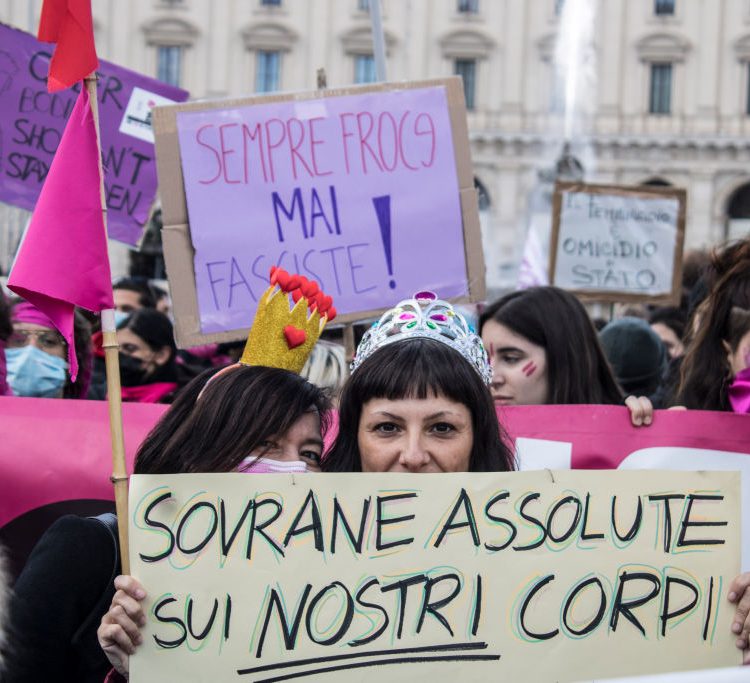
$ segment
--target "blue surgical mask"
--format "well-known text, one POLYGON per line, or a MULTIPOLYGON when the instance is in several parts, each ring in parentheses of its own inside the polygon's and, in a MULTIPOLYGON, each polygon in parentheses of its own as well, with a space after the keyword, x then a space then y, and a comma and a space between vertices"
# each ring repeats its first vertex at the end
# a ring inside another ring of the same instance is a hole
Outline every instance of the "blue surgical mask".
POLYGON ((114 314, 115 322, 115 326, 118 330, 121 325, 131 314, 130 312, 115 310, 114 314))
POLYGON ((38 397, 59 397, 67 379, 67 371, 68 363, 63 359, 45 352, 32 345, 27 345, 23 347, 6 349, 7 380, 15 396, 38 397))

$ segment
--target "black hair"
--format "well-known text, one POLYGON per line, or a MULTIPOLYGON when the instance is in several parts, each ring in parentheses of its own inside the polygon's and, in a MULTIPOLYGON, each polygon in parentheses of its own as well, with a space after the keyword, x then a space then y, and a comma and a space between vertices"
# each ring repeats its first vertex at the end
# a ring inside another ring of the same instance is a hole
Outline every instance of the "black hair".
POLYGON ((682 365, 680 384, 673 402, 691 409, 714 410, 731 410, 727 391, 732 377, 725 344, 740 343, 736 337, 740 329, 737 324, 741 318, 735 309, 750 310, 750 240, 743 240, 714 253, 713 262, 714 276, 718 278, 705 302, 697 332, 689 342, 682 365))
POLYGON ((650 325, 657 324, 663 324, 673 332, 679 340, 683 340, 685 334, 686 322, 686 314, 681 308, 675 307, 660 307, 653 310, 650 314, 648 320, 650 325))
POLYGON ((10 315, 10 308, 1 288, 0 289, 0 340, 7 340, 13 332, 13 328, 10 315))
POLYGON ((487 307, 480 317, 480 332, 489 319, 497 322, 545 350, 548 387, 547 404, 621 404, 624 397, 598 339, 595 328, 582 304, 571 294, 556 287, 548 286, 531 288, 510 293, 487 307))
POLYGON ((154 309, 145 308, 134 311, 119 325, 117 329, 129 329, 140 338, 155 352, 167 346, 171 351, 173 358, 176 352, 173 325, 167 316, 154 309))
POLYGON ((342 389, 339 405, 339 427, 337 437, 322 463, 324 472, 353 472, 362 470, 358 441, 358 433, 363 405, 373 398, 395 400, 406 398, 424 399, 433 396, 443 396, 467 407, 471 415, 474 436, 468 471, 509 471, 514 469, 514 458, 503 429, 499 424, 491 394, 478 373, 459 353, 445 344, 435 340, 417 338, 403 340, 386 345, 374 352, 349 378, 342 389))
POLYGON ((294 373, 276 368, 241 366, 231 368, 208 382, 217 371, 213 369, 205 371, 186 386, 144 441, 137 452, 134 470, 135 474, 161 474, 235 471, 244 460, 270 436, 283 434, 303 415, 313 409, 320 414, 323 434, 327 428, 329 402, 324 392, 294 373))
POLYGON ((136 292, 139 296, 139 303, 143 308, 154 309, 159 298, 155 289, 145 278, 127 277, 116 280, 113 284, 113 290, 121 289, 136 292))

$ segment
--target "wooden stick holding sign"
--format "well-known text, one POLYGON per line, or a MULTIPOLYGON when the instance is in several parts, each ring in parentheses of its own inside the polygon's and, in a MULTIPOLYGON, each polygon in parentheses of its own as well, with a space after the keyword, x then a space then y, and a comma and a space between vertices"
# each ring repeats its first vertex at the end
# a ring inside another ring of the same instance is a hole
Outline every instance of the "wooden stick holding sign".
MULTIPOLYGON (((114 309, 104 309, 101 314, 101 318, 105 359, 107 392, 112 450, 112 472, 111 479, 114 487, 120 551, 121 573, 129 575, 128 526, 128 479, 125 455, 119 360, 119 346, 117 341, 114 309)), ((100 193, 104 227, 106 234, 107 224, 107 212, 102 163, 97 92, 97 75, 93 73, 84 79, 89 98, 97 136, 99 171, 101 180, 100 193)))
POLYGON ((553 223, 550 250, 550 282, 585 299, 606 302, 678 303, 681 291, 682 258, 685 227, 686 191, 678 188, 642 186, 636 187, 596 185, 580 183, 556 183, 553 199, 553 223))

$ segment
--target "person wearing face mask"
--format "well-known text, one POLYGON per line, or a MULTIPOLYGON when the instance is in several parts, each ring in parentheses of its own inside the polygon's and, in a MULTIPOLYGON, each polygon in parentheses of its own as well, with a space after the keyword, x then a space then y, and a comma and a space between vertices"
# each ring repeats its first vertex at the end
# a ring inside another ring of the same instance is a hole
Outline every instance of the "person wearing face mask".
POLYGON ((85 398, 91 377, 91 354, 90 325, 77 310, 74 318, 74 334, 79 371, 76 381, 71 383, 68 372, 67 345, 49 318, 32 304, 17 298, 10 301, 12 332, 6 342, 5 352, 7 371, 7 380, 13 395, 29 397, 64 398, 85 398))
POLYGON ((183 386, 196 374, 187 366, 176 363, 176 349, 173 337, 173 327, 168 318, 154 309, 143 308, 125 316, 117 326, 117 338, 120 350, 119 359, 123 401, 136 402, 167 403, 171 402, 176 391, 183 386))
MULTIPOLYGON (((292 372, 275 368, 234 366, 232 370, 210 380, 217 371, 207 370, 186 386, 137 451, 134 472, 140 474, 215 472, 318 472, 329 405, 324 392, 292 372)), ((111 603, 116 607, 123 599, 123 593, 115 597, 116 587, 136 585, 131 577, 115 577, 120 573, 116 547, 106 528, 96 520, 69 515, 59 519, 38 542, 15 586, 9 621, 17 641, 10 644, 5 682, 40 681, 102 682, 110 669, 108 658, 126 667, 129 650, 122 649, 122 634, 111 629, 101 631, 102 644, 107 648, 107 657, 97 643, 97 630, 111 603)))
MULTIPOLYGON (((322 317, 316 312, 306 316, 307 298, 290 314, 289 298, 300 287, 289 288, 289 279, 283 278, 285 286, 269 288, 261 302, 241 362, 219 370, 207 370, 187 385, 137 450, 134 470, 135 474, 162 474, 218 472, 259 473, 319 471, 330 404, 325 392, 298 375, 327 320, 335 315, 334 309, 322 317), (301 327, 305 319, 305 343, 286 340, 282 330, 291 323, 301 327)), ((119 576, 118 544, 97 520, 68 516, 56 522, 39 542, 17 582, 10 622, 19 641, 11 646, 16 653, 4 681, 74 681, 84 683, 113 679, 127 673, 129 656, 139 641, 137 625, 143 616, 138 601, 146 595, 139 583, 130 576, 119 576), (109 671, 110 661, 120 673, 109 671)))

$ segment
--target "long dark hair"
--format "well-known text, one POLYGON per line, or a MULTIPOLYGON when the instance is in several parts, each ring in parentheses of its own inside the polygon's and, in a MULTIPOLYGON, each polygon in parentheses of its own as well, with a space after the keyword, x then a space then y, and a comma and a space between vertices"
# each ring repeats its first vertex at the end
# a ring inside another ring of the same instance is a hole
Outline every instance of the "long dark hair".
POLYGON ((480 331, 488 320, 494 320, 545 350, 548 382, 548 404, 622 404, 624 396, 601 346, 594 327, 583 305, 571 294, 556 287, 548 286, 531 288, 510 293, 487 307, 480 317, 480 331))
POLYGON ((159 474, 233 471, 270 436, 284 433, 305 413, 315 409, 320 415, 323 434, 327 427, 328 400, 323 391, 292 372, 275 368, 238 366, 209 381, 216 371, 212 369, 204 372, 186 386, 138 450, 134 470, 136 474, 159 474))
POLYGON ((722 252, 714 255, 714 269, 720 276, 709 296, 705 309, 701 316, 698 330, 689 343, 681 369, 681 380, 673 403, 693 409, 714 410, 731 410, 727 391, 731 378, 731 371, 728 361, 725 342, 734 350, 740 339, 735 339, 737 332, 737 309, 750 309, 750 239, 732 246, 722 252))
POLYGON ((389 344, 376 351, 353 373, 344 386, 340 397, 338 434, 322 465, 324 472, 357 472, 362 470, 358 441, 358 432, 363 405, 369 400, 377 398, 392 400, 407 398, 425 399, 433 395, 440 395, 466 406, 471 413, 474 439, 469 462, 469 471, 509 471, 514 469, 514 459, 505 434, 498 422, 491 394, 479 375, 459 353, 441 342, 428 339, 408 339, 389 344))

